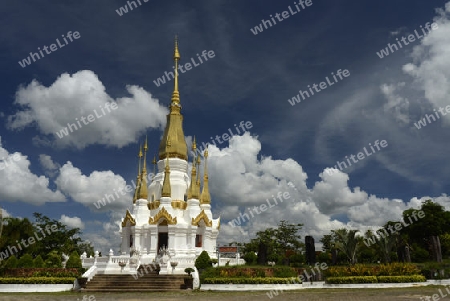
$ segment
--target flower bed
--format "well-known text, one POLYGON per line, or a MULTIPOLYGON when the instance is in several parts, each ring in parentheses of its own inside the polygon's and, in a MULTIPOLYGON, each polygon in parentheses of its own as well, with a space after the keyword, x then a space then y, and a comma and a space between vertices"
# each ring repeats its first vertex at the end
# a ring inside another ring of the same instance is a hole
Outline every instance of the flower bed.
POLYGON ((421 275, 410 275, 406 276, 355 276, 333 277, 329 277, 326 279, 326 283, 331 284, 352 284, 375 283, 400 283, 421 282, 425 282, 426 278, 421 275))
POLYGON ((201 284, 283 284, 290 283, 288 284, 294 283, 301 284, 301 282, 295 277, 288 278, 268 277, 243 278, 231 277, 220 277, 216 278, 205 278, 201 284))
POLYGON ((73 284, 75 277, 29 277, 25 278, 11 277, 8 277, 4 278, 0 278, 0 284, 73 284))

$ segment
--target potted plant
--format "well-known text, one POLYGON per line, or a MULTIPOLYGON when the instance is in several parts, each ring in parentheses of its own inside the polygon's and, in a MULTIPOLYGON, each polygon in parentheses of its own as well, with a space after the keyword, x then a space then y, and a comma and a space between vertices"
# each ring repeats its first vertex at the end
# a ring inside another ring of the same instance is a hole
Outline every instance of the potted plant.
POLYGON ((194 269, 189 267, 184 270, 188 275, 184 277, 184 285, 186 289, 192 289, 193 287, 193 279, 191 273, 195 271, 194 269))

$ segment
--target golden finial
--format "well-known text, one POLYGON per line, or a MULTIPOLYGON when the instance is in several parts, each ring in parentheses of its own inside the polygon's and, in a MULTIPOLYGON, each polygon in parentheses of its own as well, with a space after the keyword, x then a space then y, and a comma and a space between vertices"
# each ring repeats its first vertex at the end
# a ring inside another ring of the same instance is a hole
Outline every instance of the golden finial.
MULTIPOLYGON (((148 197, 147 179, 146 160, 146 155, 148 147, 147 140, 147 136, 146 138, 143 149, 144 149, 144 153, 143 166, 140 179, 140 184, 139 191, 137 197, 139 199, 147 199, 148 197)), ((142 150, 141 148, 140 156, 142 157, 142 150)))
POLYGON ((137 175, 136 184, 135 192, 133 198, 133 203, 135 203, 138 198, 138 193, 140 186, 141 168, 142 149, 142 145, 141 144, 139 148, 138 159, 139 157, 138 164, 138 171, 137 175))
POLYGON ((156 155, 154 155, 152 162, 153 166, 154 164, 153 169, 153 179, 155 178, 156 174, 156 167, 157 163, 156 159, 156 155))
POLYGON ((167 121, 165 130, 159 148, 159 160, 163 160, 167 157, 173 157, 188 160, 188 150, 182 126, 183 122, 183 117, 181 113, 181 109, 179 89, 178 78, 179 70, 178 72, 179 62, 181 57, 178 48, 178 38, 175 36, 174 65, 174 88, 171 99, 171 103, 169 106, 169 113, 167 116, 167 121))
POLYGON ((174 58, 175 62, 177 60, 180 60, 181 57, 178 49, 178 37, 176 34, 175 39, 175 43, 174 58))
POLYGON ((143 157, 142 149, 142 145, 141 143, 139 152, 138 157, 141 158, 143 157))
POLYGON ((196 137, 194 136, 192 145, 192 149, 194 152, 195 154, 196 147, 197 149, 196 142, 196 137))
POLYGON ((176 35, 175 40, 174 60, 174 90, 172 96, 172 104, 178 105, 179 107, 180 97, 179 99, 178 84, 178 61, 179 61, 181 57, 178 48, 178 38, 176 35))
POLYGON ((209 151, 205 150, 204 155, 205 158, 204 163, 205 161, 204 170, 204 179, 203 190, 200 199, 201 204, 210 204, 211 202, 211 197, 209 192, 208 177, 207 162, 208 152, 209 151))
POLYGON ((167 156, 166 161, 165 172, 162 190, 162 197, 170 197, 171 195, 170 175, 169 159, 167 156))

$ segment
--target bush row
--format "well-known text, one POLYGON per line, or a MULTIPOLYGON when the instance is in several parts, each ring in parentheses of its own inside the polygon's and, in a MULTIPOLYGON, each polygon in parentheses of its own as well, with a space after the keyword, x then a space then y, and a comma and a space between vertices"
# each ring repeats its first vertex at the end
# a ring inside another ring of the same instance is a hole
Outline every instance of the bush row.
POLYGON ((258 277, 262 278, 267 277, 281 278, 296 277, 299 273, 297 270, 286 266, 280 267, 223 267, 211 268, 207 269, 202 272, 202 278, 210 278, 227 277, 231 278, 246 277, 258 277))
POLYGON ((421 282, 425 282, 426 278, 421 275, 410 275, 406 276, 356 276, 334 277, 329 277, 326 279, 326 283, 331 284, 353 284, 376 283, 400 283, 421 282))
POLYGON ((289 284, 296 283, 300 284, 301 282, 295 277, 290 278, 268 277, 243 278, 227 277, 221 277, 219 278, 205 278, 202 282, 202 284, 289 284))
POLYGON ((75 278, 80 276, 85 270, 84 268, 79 269, 77 268, 6 268, 1 270, 1 276, 4 277, 54 277, 58 278, 63 277, 73 277, 75 278))
POLYGON ((415 264, 407 263, 393 263, 389 264, 372 265, 356 264, 352 266, 339 266, 331 267, 324 272, 325 276, 330 277, 358 276, 402 276, 415 275, 420 274, 420 270, 415 264))
POLYGON ((0 278, 0 284, 72 284, 76 278, 68 277, 32 277, 24 278, 12 277, 9 277, 5 278, 0 278))

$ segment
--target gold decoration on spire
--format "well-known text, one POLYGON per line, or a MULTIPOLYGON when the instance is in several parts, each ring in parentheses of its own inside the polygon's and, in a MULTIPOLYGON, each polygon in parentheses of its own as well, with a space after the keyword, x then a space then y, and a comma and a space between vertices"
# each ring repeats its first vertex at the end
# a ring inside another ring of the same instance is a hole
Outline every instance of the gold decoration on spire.
POLYGON ((129 221, 131 226, 135 226, 136 225, 136 221, 135 220, 128 209, 127 209, 125 217, 123 221, 122 222, 122 227, 126 227, 127 222, 129 221))
POLYGON ((151 216, 149 219, 149 224, 158 224, 159 221, 162 217, 166 222, 167 220, 167 224, 172 225, 177 224, 177 217, 172 217, 164 207, 152 218, 151 216))
POLYGON ((154 164, 153 169, 153 177, 152 179, 153 181, 156 175, 156 167, 157 163, 156 159, 156 155, 154 155, 152 162, 153 166, 154 164))
POLYGON ((200 162, 201 164, 200 156, 197 156, 197 161, 196 159, 198 174, 197 172, 197 177, 195 185, 196 187, 197 199, 199 199, 201 189, 200 178, 200 162))
MULTIPOLYGON (((146 160, 146 156, 148 148, 147 136, 146 138, 143 149, 144 149, 144 158, 142 171, 141 173, 140 186, 138 194, 138 199, 147 199, 148 197, 147 178, 146 160)), ((142 155, 142 153, 139 154, 142 155)))
MULTIPOLYGON (((196 174, 196 166, 195 168, 196 160, 195 156, 196 148, 196 139, 194 135, 192 146, 191 148, 193 152, 193 158, 191 174, 191 180, 190 185, 188 189, 188 194, 187 198, 190 199, 194 198, 193 197, 193 193, 195 184, 196 174)), ((198 199, 198 194, 197 197, 198 199)))
POLYGON ((139 149, 138 158, 139 158, 138 165, 138 172, 136 180, 136 186, 133 198, 133 204, 135 203, 138 198, 139 191, 140 187, 141 177, 141 159, 143 155, 142 152, 142 145, 140 145, 139 149))
POLYGON ((204 175, 203 190, 200 199, 200 203, 203 204, 210 204, 211 202, 211 197, 209 192, 208 177, 207 162, 208 154, 208 150, 206 149, 204 153, 204 159, 205 157, 204 163, 205 161, 204 168, 204 175))
POLYGON ((178 63, 181 57, 178 48, 178 40, 176 36, 175 40, 174 61, 174 90, 172 94, 171 103, 169 107, 170 111, 167 117, 167 124, 159 148, 159 159, 161 160, 167 157, 187 160, 187 148, 182 125, 183 117, 180 112, 181 108, 178 86, 178 63))
POLYGON ((199 215, 195 218, 192 218, 191 221, 191 225, 196 226, 198 226, 200 221, 203 220, 206 226, 208 227, 212 227, 212 222, 208 217, 204 210, 202 210, 199 215))
POLYGON ((166 158, 166 162, 164 180, 162 190, 162 197, 170 197, 171 195, 170 175, 169 159, 170 158, 166 158))

